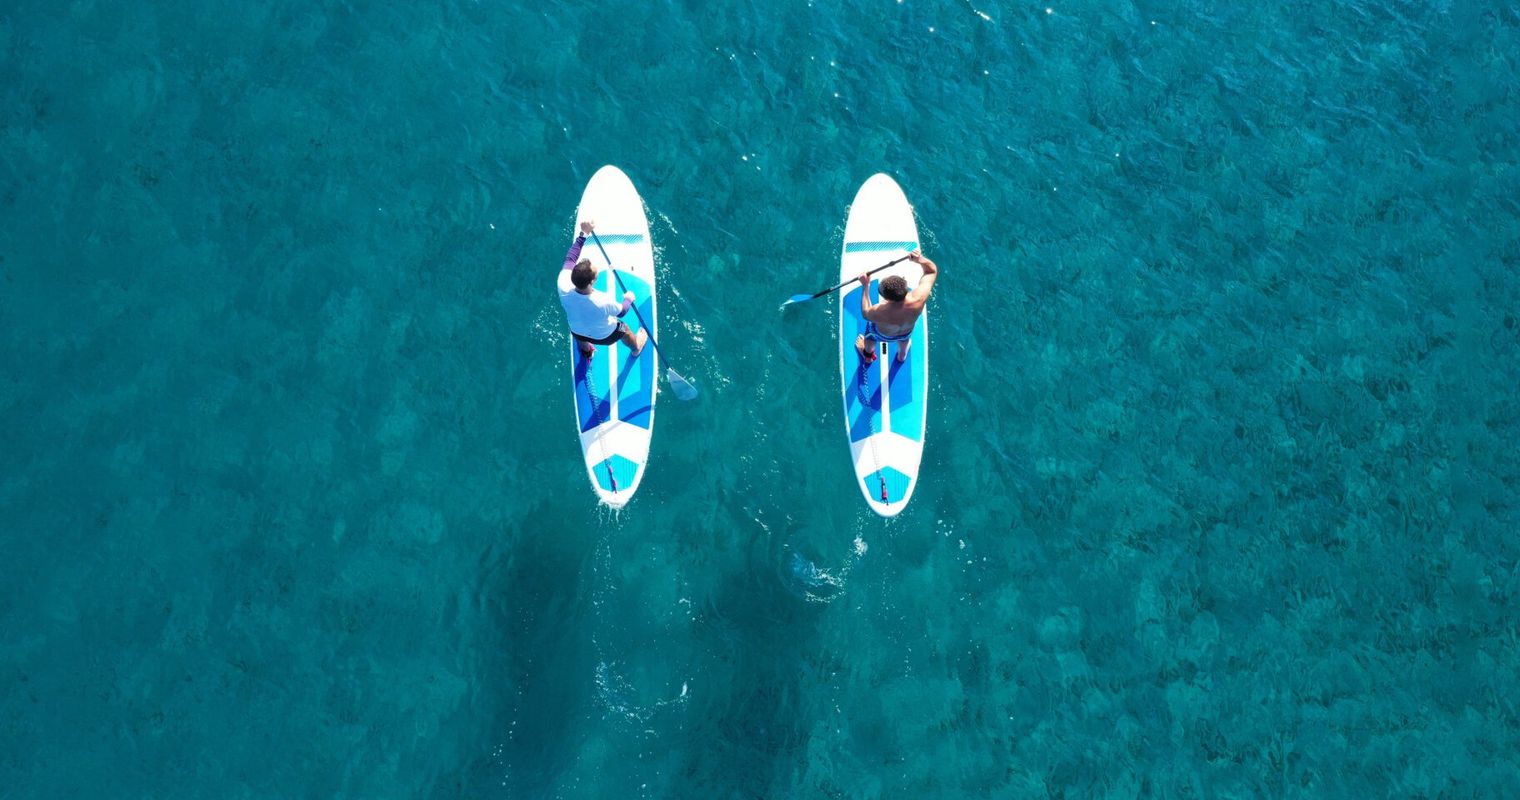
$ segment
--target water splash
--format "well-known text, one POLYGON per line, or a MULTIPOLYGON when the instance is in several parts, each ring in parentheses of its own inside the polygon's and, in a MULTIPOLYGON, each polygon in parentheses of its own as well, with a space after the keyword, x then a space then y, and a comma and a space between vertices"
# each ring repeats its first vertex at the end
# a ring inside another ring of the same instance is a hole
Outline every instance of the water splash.
POLYGON ((674 696, 647 704, 638 702, 636 688, 617 669, 618 662, 599 661, 595 669, 595 680, 597 697, 606 710, 616 717, 640 725, 645 725, 665 710, 683 708, 690 700, 689 681, 683 681, 678 693, 674 696))
POLYGON ((825 569, 798 551, 789 549, 789 554, 785 559, 785 569, 782 575, 782 581, 789 591, 810 603, 830 603, 842 596, 850 573, 869 549, 862 537, 856 536, 850 555, 839 568, 825 569))

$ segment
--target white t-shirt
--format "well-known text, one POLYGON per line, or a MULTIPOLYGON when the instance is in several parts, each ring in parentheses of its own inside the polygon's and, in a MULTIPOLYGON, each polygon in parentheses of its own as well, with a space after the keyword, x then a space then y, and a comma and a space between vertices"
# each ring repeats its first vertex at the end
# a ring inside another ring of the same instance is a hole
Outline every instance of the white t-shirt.
POLYGON ((561 270, 557 286, 561 303, 565 310, 570 328, 573 332, 587 338, 600 339, 611 335, 618 325, 618 314, 622 309, 622 303, 607 292, 595 290, 588 295, 579 293, 572 282, 570 270, 561 270))

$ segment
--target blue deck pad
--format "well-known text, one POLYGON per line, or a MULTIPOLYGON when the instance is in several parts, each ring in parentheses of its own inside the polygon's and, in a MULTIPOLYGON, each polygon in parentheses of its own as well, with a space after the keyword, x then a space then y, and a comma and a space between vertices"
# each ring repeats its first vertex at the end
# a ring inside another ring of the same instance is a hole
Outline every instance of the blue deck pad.
POLYGON ((592 470, 599 486, 606 491, 623 491, 634 485, 634 481, 639 469, 638 464, 618 454, 614 454, 609 458, 597 464, 592 470), (616 483, 614 488, 614 478, 616 483))
POLYGON ((924 411, 927 395, 927 311, 918 320, 911 335, 911 343, 906 361, 900 364, 896 360, 896 345, 889 347, 886 355, 881 356, 887 362, 889 374, 887 395, 890 399, 890 431, 916 441, 922 441, 924 411))
MULTIPOLYGON (((854 344, 856 337, 864 333, 866 323, 860 312, 860 290, 858 286, 847 292, 843 299, 844 315, 844 335, 841 340, 842 353, 846 367, 845 384, 846 411, 851 442, 860 441, 881 429, 880 415, 882 404, 880 356, 871 366, 862 365, 854 344)), ((871 282, 872 303, 877 301, 876 282, 871 282)))
MULTIPOLYGON (((618 371, 618 416, 622 421, 647 429, 651 426, 655 381, 655 363, 657 356, 653 346, 647 343, 636 359, 628 346, 620 342, 609 349, 614 350, 618 371)), ((618 273, 624 287, 635 294, 635 306, 644 320, 651 320, 653 316, 650 287, 643 279, 628 273, 618 273)), ((632 309, 622 318, 635 333, 643 327, 632 309)))
POLYGON ((869 496, 881 501, 883 481, 886 489, 886 498, 884 502, 891 503, 899 502, 906 496, 910 481, 907 475, 890 466, 882 466, 878 472, 866 475, 861 479, 869 496))
POLYGON ((858 242, 846 242, 845 247, 845 253, 870 252, 884 252, 900 250, 910 252, 918 247, 918 242, 914 241, 860 241, 858 242))

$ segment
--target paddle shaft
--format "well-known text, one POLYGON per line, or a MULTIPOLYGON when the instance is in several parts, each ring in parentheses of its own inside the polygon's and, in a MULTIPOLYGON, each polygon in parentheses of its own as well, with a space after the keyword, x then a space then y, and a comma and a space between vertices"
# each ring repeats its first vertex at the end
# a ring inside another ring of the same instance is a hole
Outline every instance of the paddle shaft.
MULTIPOLYGON (((621 291, 628 292, 602 243, 593 229, 591 233, 593 240, 602 254, 614 276, 615 281, 621 291)), ((659 350, 653 334, 647 323, 642 317, 636 302, 629 304, 639 322, 641 327, 648 334, 648 343, 654 347, 656 353, 664 360, 663 355, 659 350)))
MULTIPOLYGON (((856 282, 857 278, 845 281, 835 286, 818 292, 812 295, 809 299, 814 299, 836 291, 852 283, 856 282)), ((863 274, 871 275, 891 267, 903 261, 908 260, 911 256, 905 255, 879 267, 870 270, 863 274)))

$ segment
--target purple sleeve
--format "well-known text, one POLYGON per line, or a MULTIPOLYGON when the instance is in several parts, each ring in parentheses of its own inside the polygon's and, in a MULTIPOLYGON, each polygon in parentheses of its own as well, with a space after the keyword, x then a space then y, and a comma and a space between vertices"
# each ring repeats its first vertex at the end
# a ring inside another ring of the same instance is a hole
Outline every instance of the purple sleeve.
POLYGON ((572 269, 579 259, 579 255, 582 249, 585 239, 584 235, 577 235, 565 258, 562 270, 568 270, 572 269))

